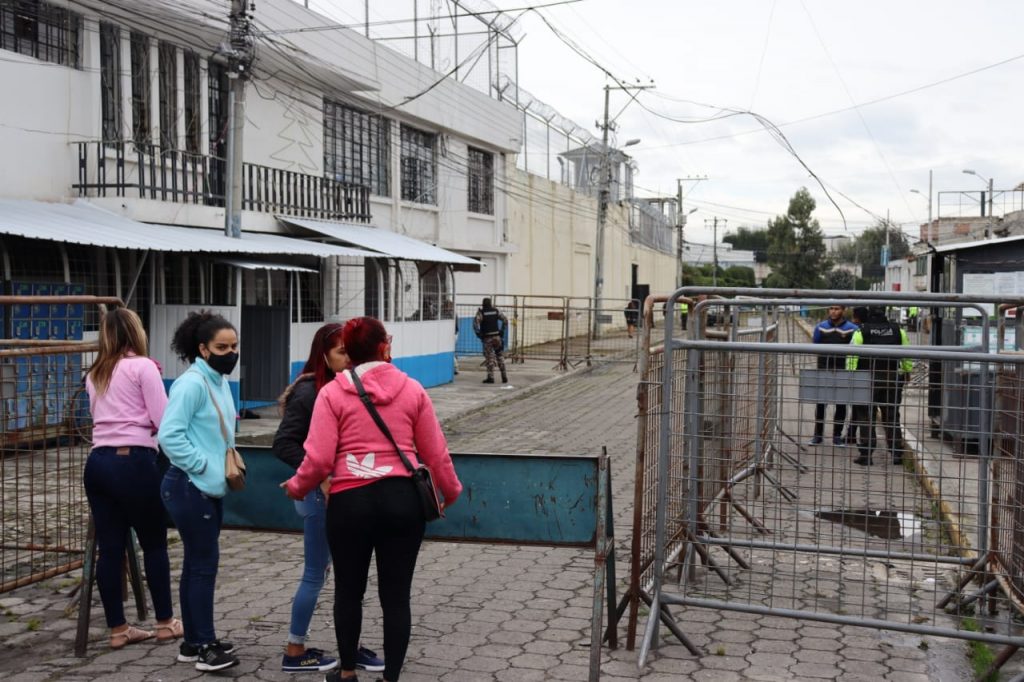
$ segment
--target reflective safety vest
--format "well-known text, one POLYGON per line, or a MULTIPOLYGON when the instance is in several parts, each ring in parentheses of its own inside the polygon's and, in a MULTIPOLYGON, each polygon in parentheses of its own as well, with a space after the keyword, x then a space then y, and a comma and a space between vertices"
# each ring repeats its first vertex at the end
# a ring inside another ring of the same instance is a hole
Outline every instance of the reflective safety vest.
POLYGON ((679 309, 681 314, 688 314, 688 304, 685 302, 680 302, 679 305, 679 309))
POLYGON ((908 316, 913 317, 919 316, 918 315, 918 307, 916 306, 910 306, 908 309, 908 316))

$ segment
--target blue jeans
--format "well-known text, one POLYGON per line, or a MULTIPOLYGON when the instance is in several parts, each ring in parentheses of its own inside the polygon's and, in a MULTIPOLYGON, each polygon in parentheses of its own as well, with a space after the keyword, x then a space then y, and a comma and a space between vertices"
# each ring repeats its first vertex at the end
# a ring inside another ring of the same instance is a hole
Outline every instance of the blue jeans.
POLYGON ((116 627, 126 623, 123 605, 123 561, 126 551, 129 529, 134 529, 144 555, 145 573, 157 620, 166 620, 173 616, 167 548, 167 534, 160 502, 160 482, 155 449, 143 447, 116 448, 103 446, 93 449, 87 460, 84 472, 84 486, 94 521, 99 555, 96 567, 96 577, 108 627, 116 627))
POLYGON ((291 621, 287 643, 292 644, 304 644, 315 607, 325 581, 326 571, 331 559, 326 536, 326 498, 318 485, 301 501, 295 501, 296 512, 303 518, 304 538, 304 568, 302 577, 294 597, 291 614, 291 621))
POLYGON ((164 504, 180 534, 184 552, 179 594, 185 641, 196 646, 212 643, 217 639, 214 626, 214 592, 219 559, 219 538, 223 517, 223 504, 221 499, 208 496, 196 488, 190 481, 186 473, 173 466, 166 473, 161 486, 161 496, 164 504))

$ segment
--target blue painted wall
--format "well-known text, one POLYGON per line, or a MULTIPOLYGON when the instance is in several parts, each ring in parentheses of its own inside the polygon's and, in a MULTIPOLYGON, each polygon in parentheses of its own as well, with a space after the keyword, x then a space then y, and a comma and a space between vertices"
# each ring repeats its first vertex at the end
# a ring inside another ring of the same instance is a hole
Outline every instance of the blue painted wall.
MULTIPOLYGON (((394 358, 392 362, 397 367, 417 380, 425 387, 430 387, 447 383, 451 383, 454 379, 454 352, 443 352, 435 354, 418 356, 394 358)), ((303 368, 305 360, 291 363, 290 374, 290 381, 294 381, 303 368)))

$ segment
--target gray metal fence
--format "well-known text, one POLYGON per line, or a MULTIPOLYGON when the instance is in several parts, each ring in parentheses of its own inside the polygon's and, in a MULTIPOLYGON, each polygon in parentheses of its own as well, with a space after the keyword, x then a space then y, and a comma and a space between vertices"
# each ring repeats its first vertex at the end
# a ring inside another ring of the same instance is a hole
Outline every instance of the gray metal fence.
MULTIPOLYGON (((652 350, 644 368, 659 367, 662 375, 645 374, 640 392, 646 401, 644 467, 638 466, 638 518, 642 523, 637 582, 650 606, 639 659, 642 665, 657 642, 661 623, 671 622, 668 605, 709 608, 1002 643, 1016 648, 1024 643, 1014 620, 1015 602, 1020 603, 1024 526, 1018 523, 1024 488, 1022 425, 1024 353, 988 352, 989 314, 979 313, 982 346, 836 346, 807 344, 813 321, 799 316, 798 310, 836 302, 848 305, 930 306, 959 311, 989 310, 981 304, 1020 303, 966 296, 849 292, 801 292, 688 288, 674 297, 714 294, 732 298, 701 301, 692 306, 689 334, 677 336, 668 320, 660 349, 652 350), (818 403, 850 405, 846 421, 837 426, 832 406, 826 410, 825 442, 811 442, 818 403), (768 327, 771 316, 789 310, 777 336, 743 331, 768 327), (984 608, 988 615, 984 632, 967 628, 963 620, 984 608), (840 369, 820 370, 819 357, 835 357, 840 369), (928 371, 893 372, 902 359, 928 371), (858 425, 859 443, 848 443, 851 414, 858 425), (848 357, 860 358, 861 370, 846 370, 848 357), (702 323, 713 315, 718 326, 708 331, 702 323), (657 445, 657 468, 651 469, 652 443, 657 445)), ((674 632, 689 648, 685 623, 672 623, 674 632)))

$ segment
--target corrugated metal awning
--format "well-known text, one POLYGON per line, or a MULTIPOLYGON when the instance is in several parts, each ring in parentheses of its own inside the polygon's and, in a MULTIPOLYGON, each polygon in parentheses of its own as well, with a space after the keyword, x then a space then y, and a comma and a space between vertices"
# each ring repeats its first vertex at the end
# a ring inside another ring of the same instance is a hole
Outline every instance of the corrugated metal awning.
POLYGON ((319 273, 319 271, 315 269, 288 264, 234 259, 222 259, 218 258, 216 262, 229 265, 247 270, 262 270, 260 269, 294 272, 319 273))
POLYGON ((0 234, 16 235, 29 238, 103 247, 185 253, 223 253, 314 256, 320 257, 343 256, 377 257, 376 253, 352 248, 263 233, 244 232, 241 239, 228 238, 219 230, 143 223, 122 217, 82 201, 72 204, 0 199, 0 234))
POLYGON ((384 255, 405 260, 451 264, 455 270, 479 272, 481 265, 477 260, 391 231, 354 224, 297 218, 278 215, 278 220, 310 230, 339 241, 379 252, 384 255))

